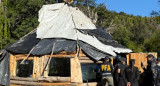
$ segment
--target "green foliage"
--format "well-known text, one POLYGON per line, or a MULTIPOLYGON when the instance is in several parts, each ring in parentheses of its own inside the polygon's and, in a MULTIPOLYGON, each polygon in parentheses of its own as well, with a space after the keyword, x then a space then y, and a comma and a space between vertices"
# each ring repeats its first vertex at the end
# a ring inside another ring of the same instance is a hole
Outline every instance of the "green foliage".
POLYGON ((47 0, 49 1, 41 0, 3 0, 1 5, 0 6, 0 49, 7 47, 5 46, 7 45, 14 42, 16 40, 17 40, 29 32, 34 29, 38 26, 38 12, 39 10, 44 4, 49 3, 55 3, 55 0, 47 0))

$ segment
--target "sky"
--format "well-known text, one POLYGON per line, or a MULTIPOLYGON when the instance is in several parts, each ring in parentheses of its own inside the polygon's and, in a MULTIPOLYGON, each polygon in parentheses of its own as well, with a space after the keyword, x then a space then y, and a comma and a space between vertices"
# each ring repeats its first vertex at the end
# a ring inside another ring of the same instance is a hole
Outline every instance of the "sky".
POLYGON ((97 0, 98 5, 100 3, 106 3, 107 9, 111 11, 115 11, 119 13, 120 12, 124 12, 128 14, 132 14, 136 16, 139 15, 145 17, 143 16, 148 16, 149 18, 151 11, 152 13, 152 10, 156 11, 160 11, 160 3, 158 3, 158 0, 97 0))

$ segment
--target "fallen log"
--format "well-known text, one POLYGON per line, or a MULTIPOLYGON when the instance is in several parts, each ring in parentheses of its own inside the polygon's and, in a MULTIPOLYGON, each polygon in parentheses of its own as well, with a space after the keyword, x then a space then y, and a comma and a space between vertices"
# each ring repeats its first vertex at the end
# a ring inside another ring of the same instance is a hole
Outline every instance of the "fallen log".
POLYGON ((39 79, 28 77, 27 78, 21 77, 10 77, 10 80, 23 81, 24 81, 37 82, 38 80, 39 79))
POLYGON ((10 77, 10 80, 21 81, 35 82, 70 82, 70 80, 71 82, 70 77, 42 77, 36 78, 26 77, 28 78, 20 77, 10 77))
POLYGON ((38 80, 38 81, 51 82, 70 82, 71 81, 70 77, 45 77, 47 78, 43 77, 39 77, 38 80))
POLYGON ((38 85, 38 82, 32 82, 26 81, 22 81, 10 80, 10 84, 25 85, 38 85))

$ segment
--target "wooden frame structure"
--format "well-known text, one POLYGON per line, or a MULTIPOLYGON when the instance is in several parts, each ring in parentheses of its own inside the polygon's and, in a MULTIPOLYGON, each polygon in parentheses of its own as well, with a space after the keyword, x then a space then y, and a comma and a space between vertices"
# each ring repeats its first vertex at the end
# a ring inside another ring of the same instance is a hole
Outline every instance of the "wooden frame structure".
MULTIPOLYGON (((33 60, 33 69, 32 78, 30 77, 26 78, 18 77, 16 75, 16 70, 17 62, 18 60, 22 60, 26 58, 27 54, 10 54, 10 75, 11 85, 15 84, 20 85, 53 85, 60 85, 71 86, 69 85, 77 86, 81 86, 83 82, 82 78, 81 63, 95 63, 95 62, 88 57, 80 50, 77 58, 76 56, 76 52, 69 53, 65 52, 60 52, 62 53, 56 54, 51 56, 53 58, 70 58, 70 59, 71 77, 56 77, 48 76, 48 72, 47 70, 43 71, 45 67, 45 65, 47 61, 50 56, 50 55, 36 56, 29 56, 28 60, 33 60), (41 73, 44 72, 43 74, 41 73), (60 83, 57 83, 58 82, 60 83)), ((96 63, 102 63, 101 61, 100 61, 96 63)))
MULTIPOLYGON (((69 53, 63 52, 60 53, 55 55, 52 55, 52 58, 70 58, 70 65, 71 71, 70 71, 71 76, 69 77, 58 77, 48 76, 48 71, 45 70, 43 74, 42 73, 44 68, 47 61, 50 56, 51 55, 35 56, 29 56, 28 60, 33 60, 33 68, 32 79, 31 77, 25 78, 20 77, 16 77, 16 69, 17 63, 16 61, 25 59, 27 55, 28 54, 10 54, 10 73, 11 79, 10 77, 11 86, 16 84, 19 85, 49 85, 56 86, 60 85, 71 86, 97 86, 97 84, 96 82, 88 83, 83 83, 82 77, 81 64, 82 63, 95 63, 93 60, 88 57, 80 50, 80 51, 77 58, 76 56, 76 52, 69 53)), ((141 61, 146 67, 147 63, 147 55, 152 54, 156 57, 157 57, 157 53, 128 53, 130 54, 126 54, 127 62, 128 65, 129 63, 129 59, 135 59, 136 61, 135 66, 137 66, 142 73, 143 71, 141 68, 141 61)), ((103 63, 100 61, 96 63, 103 63)), ((113 60, 112 58, 112 62, 113 64, 113 60)))

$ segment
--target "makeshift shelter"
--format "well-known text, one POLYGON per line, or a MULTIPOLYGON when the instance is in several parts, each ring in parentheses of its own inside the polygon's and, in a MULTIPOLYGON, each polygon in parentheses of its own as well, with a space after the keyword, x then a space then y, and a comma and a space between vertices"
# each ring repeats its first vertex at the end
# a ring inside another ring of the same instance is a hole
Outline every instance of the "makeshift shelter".
MULTIPOLYGON (((92 63, 100 63, 100 60, 106 56, 110 57, 112 58, 118 54, 124 53, 128 53, 132 52, 132 51, 119 44, 108 34, 102 29, 96 27, 88 17, 83 14, 78 8, 70 6, 66 4, 62 3, 57 3, 59 4, 44 5, 39 12, 39 20, 40 24, 37 28, 16 42, 5 48, 10 54, 10 61, 10 74, 11 84, 32 85, 64 85, 62 84, 69 85, 76 85, 81 84, 82 86, 83 81, 85 82, 89 81, 85 74, 86 72, 82 69, 86 68, 93 72, 96 66, 92 67, 85 64, 92 63), (60 74, 61 70, 65 71, 60 74), (64 82, 62 83, 56 83, 58 82, 64 82), (23 63, 20 65, 21 61, 23 63), (58 66, 59 68, 55 67, 58 66)), ((9 56, 5 57, 8 58, 9 56)))

